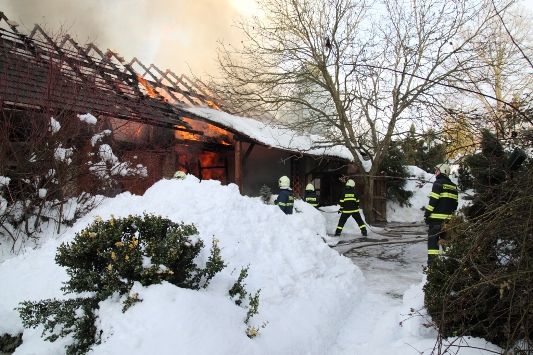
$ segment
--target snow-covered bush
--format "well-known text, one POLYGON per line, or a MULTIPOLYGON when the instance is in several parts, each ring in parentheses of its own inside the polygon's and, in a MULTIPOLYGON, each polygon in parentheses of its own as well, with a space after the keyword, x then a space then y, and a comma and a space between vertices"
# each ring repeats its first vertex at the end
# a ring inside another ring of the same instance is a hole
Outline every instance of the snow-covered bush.
MULTIPOLYGON (((258 313, 259 303, 260 289, 255 292, 255 294, 248 293, 246 289, 246 285, 244 281, 248 275, 249 266, 241 269, 239 276, 237 280, 228 292, 230 296, 234 301, 236 305, 241 306, 243 305, 243 301, 248 297, 247 314, 244 323, 248 324, 251 319, 254 315, 258 313)), ((249 325, 246 330, 247 337, 253 338, 259 334, 259 328, 249 325)))
POLYGON ((70 225, 94 207, 100 199, 95 195, 113 195, 121 191, 116 178, 126 176, 146 176, 146 168, 121 161, 112 151, 111 131, 104 129, 100 131, 95 117, 89 114, 75 116, 71 113, 64 113, 50 117, 41 113, 21 112, 9 114, 5 113, 0 123, 0 242, 6 251, 8 244, 11 252, 16 252, 23 248, 28 240, 36 242, 35 237, 39 232, 44 230, 59 232, 62 225, 70 225))
POLYGON ((201 239, 195 237, 198 233, 194 225, 178 224, 159 216, 146 215, 106 220, 98 219, 75 236, 72 243, 63 243, 58 249, 56 263, 66 268, 70 278, 63 288, 64 293, 78 296, 64 300, 44 300, 36 302, 26 301, 21 304, 19 311, 25 327, 36 327, 44 324, 43 335, 47 334, 46 340, 53 341, 72 333, 74 342, 66 348, 68 354, 82 354, 88 351, 92 345, 98 342, 100 336, 95 323, 100 302, 114 295, 120 295, 124 311, 141 300, 136 293, 131 293, 132 286, 137 282, 144 286, 166 282, 185 288, 197 290, 208 286, 211 279, 225 267, 216 240, 212 244, 210 255, 204 267, 197 266, 196 260, 204 245, 201 239))
POLYGON ((0 353, 3 354, 9 354, 13 353, 18 346, 22 343, 22 333, 16 334, 17 335, 13 335, 6 333, 1 335, 0 336, 0 353))
POLYGON ((263 185, 260 189, 259 194, 263 203, 268 204, 269 204, 272 197, 272 192, 269 186, 265 185, 263 185))

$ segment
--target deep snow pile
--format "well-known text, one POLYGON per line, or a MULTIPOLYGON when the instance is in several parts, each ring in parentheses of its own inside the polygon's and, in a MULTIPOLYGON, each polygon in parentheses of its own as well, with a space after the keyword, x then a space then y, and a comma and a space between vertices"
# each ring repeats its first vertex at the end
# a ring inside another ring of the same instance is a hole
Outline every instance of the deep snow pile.
MULTIPOLYGON (((147 212, 196 225, 205 244, 209 246, 213 236, 217 238, 227 267, 214 278, 206 290, 196 291, 165 284, 143 287, 137 284, 132 289, 143 300, 123 313, 121 300, 112 298, 100 303, 97 325, 102 332, 102 343, 93 347, 92 354, 293 354, 298 355, 407 354, 429 354, 433 351, 437 335, 435 330, 427 327, 428 318, 408 315, 414 308, 423 315, 422 268, 408 277, 421 282, 410 286, 390 273, 380 279, 392 287, 378 287, 365 281, 359 268, 325 244, 321 238, 337 224, 334 217, 330 222, 318 211, 301 201, 296 201, 296 208, 301 212, 286 217, 277 206, 266 206, 258 198, 241 197, 235 185, 223 186, 217 181, 200 181, 190 175, 184 180, 161 180, 140 197, 125 193, 108 200, 57 239, 49 237, 42 247, 0 263, 0 334, 23 332, 23 343, 14 354, 61 354, 71 338, 52 343, 41 340, 41 329, 24 329, 15 308, 22 300, 38 300, 55 297, 64 298, 60 288, 67 277, 65 270, 54 263, 55 252, 61 242, 69 241, 97 216, 105 219, 147 212), (228 290, 236 280, 241 269, 249 264, 249 277, 245 280, 247 292, 261 291, 259 314, 253 317, 250 325, 260 327, 260 335, 250 340, 245 333, 246 309, 236 306, 228 295, 228 290), (386 289, 402 289, 407 291, 401 299, 382 292, 386 289)), ((460 355, 487 354, 480 348, 499 349, 481 339, 468 339, 469 345, 477 348, 460 348, 460 355)), ((376 258, 367 257, 371 265, 363 268, 368 272, 376 273, 388 268, 373 263, 394 263, 395 259, 383 258, 383 250, 379 247, 376 258)), ((420 264, 420 258, 425 258, 425 248, 412 248, 404 259, 420 264)), ((207 247, 199 257, 204 262, 209 251, 207 247)), ((408 273, 417 268, 403 268, 408 273)))
MULTIPOLYGON (((47 242, 42 247, 6 261, 0 264, 0 334, 7 332, 12 334, 23 330, 18 314, 13 308, 21 301, 63 297, 60 287, 67 277, 65 270, 53 263, 56 250, 61 242, 69 241, 98 215, 104 219, 148 212, 161 215, 177 222, 194 223, 200 232, 199 237, 209 246, 213 237, 218 238, 224 260, 228 266, 214 278, 207 290, 195 291, 164 284, 134 289, 143 300, 122 314, 122 304, 114 298, 101 303, 98 322, 102 332, 102 344, 95 346, 93 352, 99 354, 173 354, 177 352, 188 354, 325 354, 336 339, 336 334, 364 290, 362 273, 347 258, 341 257, 322 242, 326 224, 321 214, 305 203, 297 200, 296 207, 302 212, 289 216, 284 215, 278 207, 263 205, 259 199, 240 196, 236 185, 223 186, 217 181, 200 181, 189 175, 185 180, 161 180, 140 197, 125 193, 108 200, 65 232, 61 238, 47 242), (257 338, 249 339, 245 333, 246 326, 243 322, 247 310, 234 305, 227 292, 238 276, 240 269, 250 264, 246 287, 249 293, 261 288, 259 312, 250 323, 259 327, 266 324, 257 338)), ((49 344, 40 338, 41 329, 25 329, 22 343, 15 354, 57 354, 63 352, 64 340, 49 344)), ((208 247, 202 257, 207 258, 208 247)))

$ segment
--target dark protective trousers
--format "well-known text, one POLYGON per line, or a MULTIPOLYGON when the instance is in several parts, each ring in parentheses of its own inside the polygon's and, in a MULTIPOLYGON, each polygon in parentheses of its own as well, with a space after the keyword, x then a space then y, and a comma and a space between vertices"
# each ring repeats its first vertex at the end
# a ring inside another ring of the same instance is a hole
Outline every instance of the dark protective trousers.
POLYGON ((437 223, 435 224, 429 224, 428 235, 428 263, 427 261, 428 267, 432 262, 440 253, 439 248, 439 239, 446 239, 445 233, 442 229, 443 225, 442 223, 437 223))
POLYGON ((355 212, 351 213, 341 213, 341 215, 339 219, 338 225, 336 229, 335 236, 340 236, 344 226, 350 216, 354 218, 356 222, 360 229, 363 236, 367 236, 367 231, 366 226, 364 222, 361 217, 359 212, 355 212))

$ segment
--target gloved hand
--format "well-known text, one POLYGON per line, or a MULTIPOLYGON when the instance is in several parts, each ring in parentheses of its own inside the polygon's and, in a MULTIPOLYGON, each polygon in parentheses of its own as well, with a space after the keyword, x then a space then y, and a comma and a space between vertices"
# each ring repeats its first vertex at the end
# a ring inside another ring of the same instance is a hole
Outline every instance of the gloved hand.
POLYGON ((342 212, 342 210, 340 209, 336 212, 339 214, 343 213, 342 212))

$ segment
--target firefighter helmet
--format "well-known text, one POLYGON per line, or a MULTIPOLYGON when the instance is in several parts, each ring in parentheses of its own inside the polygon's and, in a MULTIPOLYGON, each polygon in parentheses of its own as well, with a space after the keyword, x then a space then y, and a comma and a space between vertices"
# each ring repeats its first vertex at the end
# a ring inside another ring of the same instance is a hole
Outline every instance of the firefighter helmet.
POLYGON ((176 171, 174 174, 174 178, 177 179, 184 179, 186 177, 186 173, 185 173, 182 171, 176 171))
POLYGON ((307 183, 305 190, 308 191, 314 191, 314 187, 313 184, 309 183, 308 185, 307 183))
POLYGON ((449 175, 451 170, 449 165, 445 163, 435 166, 437 167, 434 167, 440 171, 440 173, 441 173, 445 175, 449 175))
POLYGON ((350 187, 354 187, 355 185, 355 184, 354 180, 351 179, 347 180, 346 185, 346 186, 350 187))
POLYGON ((281 178, 280 176, 278 183, 280 188, 289 188, 290 186, 290 179, 286 176, 282 176, 281 178))

